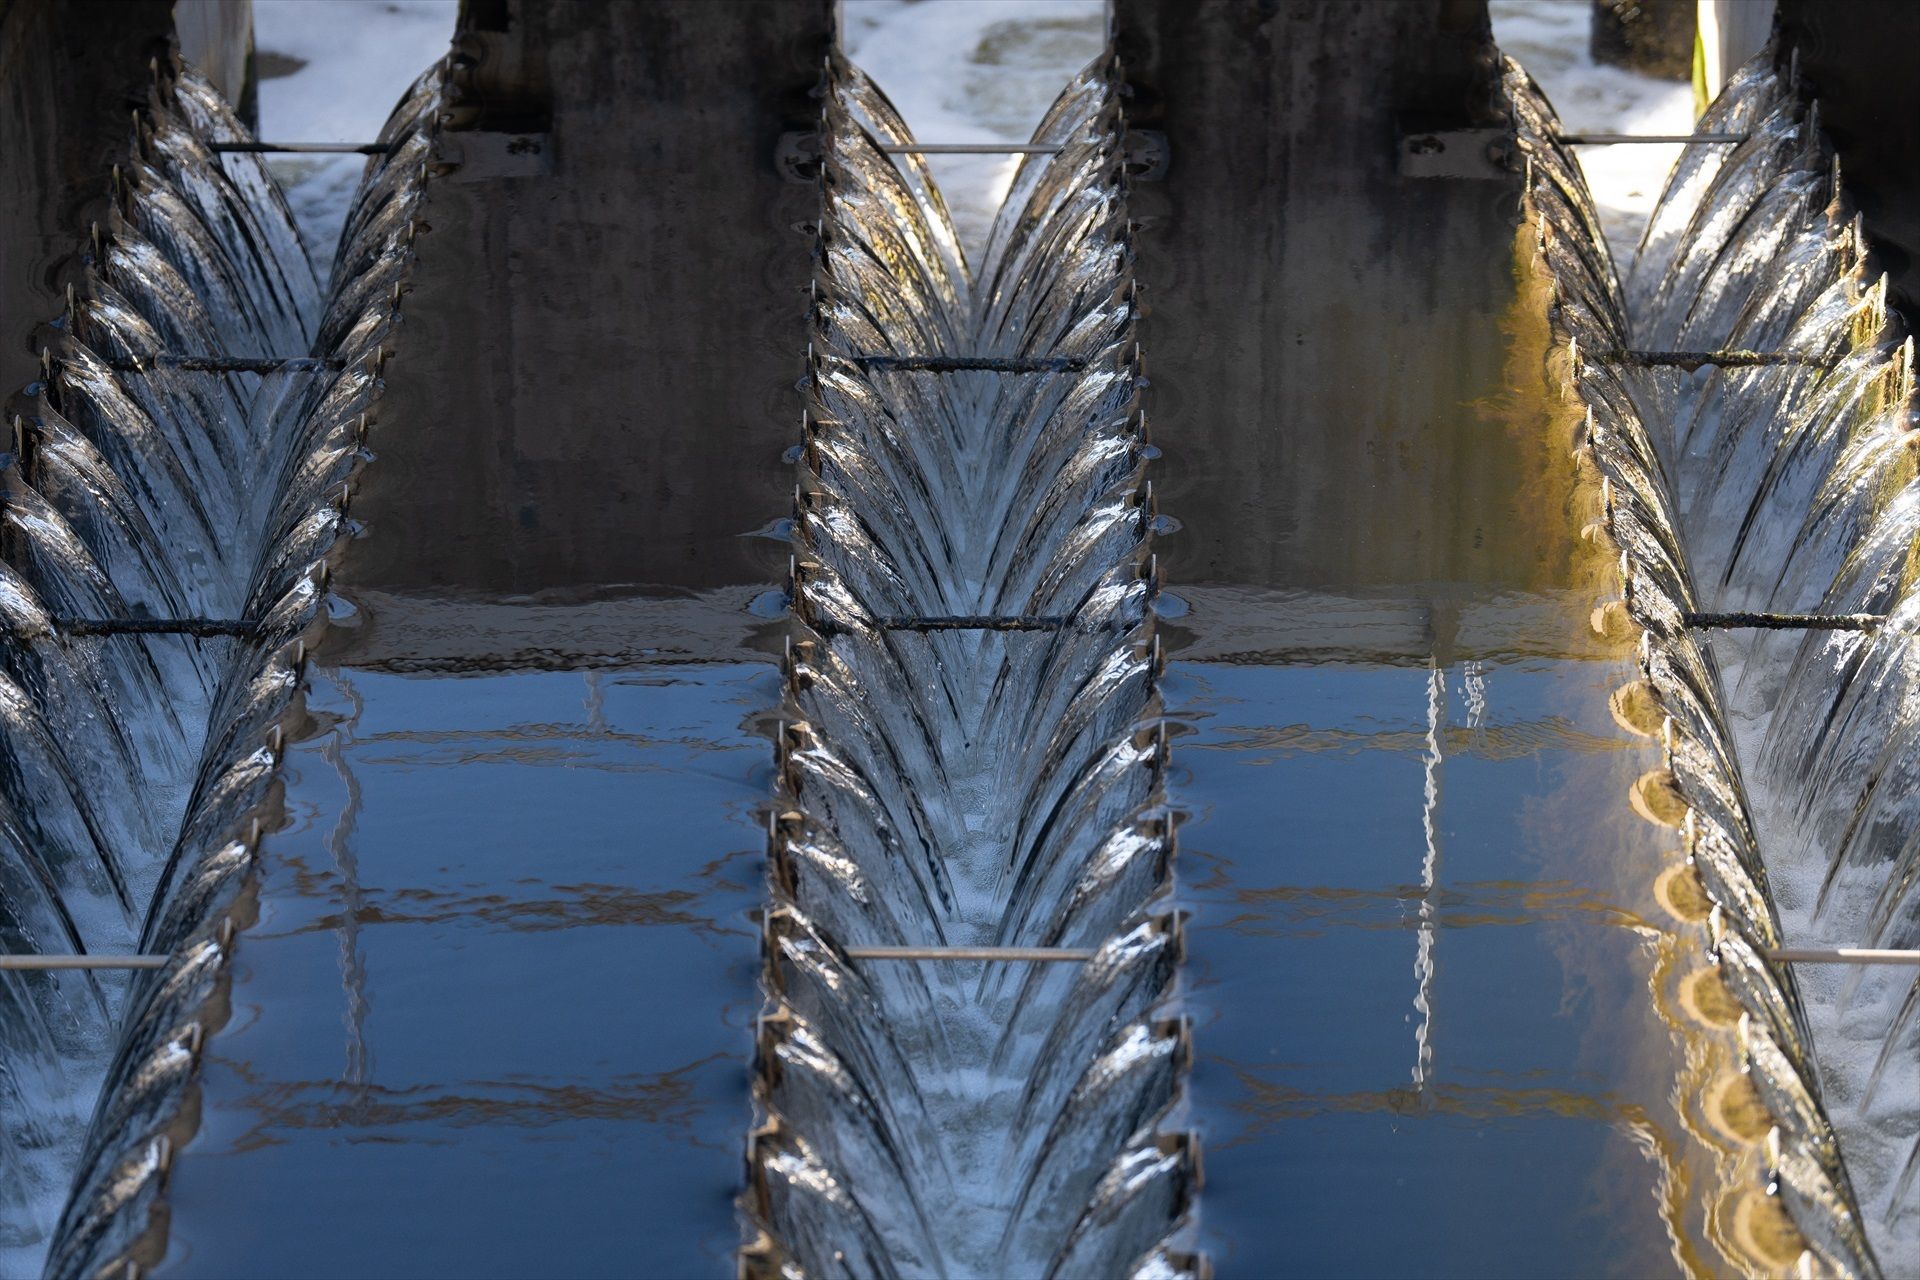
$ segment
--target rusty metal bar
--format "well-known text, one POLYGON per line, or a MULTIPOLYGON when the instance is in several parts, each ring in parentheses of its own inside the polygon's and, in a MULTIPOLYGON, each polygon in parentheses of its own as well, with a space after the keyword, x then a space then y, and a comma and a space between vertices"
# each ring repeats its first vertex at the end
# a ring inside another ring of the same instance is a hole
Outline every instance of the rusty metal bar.
POLYGON ((157 954, 111 955, 84 955, 0 955, 0 971, 40 971, 110 969, 121 970, 149 970, 163 968, 170 960, 170 956, 157 954))
POLYGON ((1087 367, 1086 360, 1066 357, 1046 358, 968 357, 962 356, 898 356, 879 354, 859 354, 849 358, 864 370, 944 372, 977 371, 1013 373, 1050 372, 1079 372, 1087 367))
POLYGON ((1676 143, 1735 143, 1744 141, 1751 135, 1740 133, 1651 134, 1591 133, 1563 133, 1555 135, 1555 141, 1568 145, 1669 144, 1676 143))
POLYGON ((1063 148, 1050 144, 974 143, 912 143, 884 145, 879 149, 886 154, 965 155, 1012 154, 1058 154, 1063 148))
POLYGON ((197 372, 252 373, 323 371, 337 371, 345 368, 345 361, 337 357, 238 357, 211 355, 161 354, 137 359, 116 359, 108 362, 109 367, 119 372, 145 372, 157 367, 197 372))
POLYGON ((263 620, 252 618, 228 619, 198 618, 73 618, 57 617, 52 620, 55 628, 65 634, 79 636, 100 636, 126 634, 175 634, 202 637, 233 636, 250 636, 260 629, 263 620))
POLYGON ((1920 950, 1857 948, 1799 948, 1783 947, 1768 950, 1764 953, 1769 959, 1780 962, 1904 966, 1920 966, 1920 950))
POLYGON ((1032 615, 993 616, 979 615, 924 616, 897 615, 876 617, 875 622, 885 630, 923 631, 981 630, 1002 631, 1049 631, 1063 629, 1072 619, 1062 616, 1032 615))
POLYGON ((387 154, 394 149, 392 144, 379 143, 266 142, 261 141, 216 141, 208 144, 210 150, 217 153, 314 154, 352 154, 375 155, 387 154))
POLYGON ((1667 351, 1616 349, 1597 353, 1595 358, 1601 362, 1641 368, 1658 367, 1676 367, 1691 372, 1708 365, 1737 368, 1782 365, 1796 365, 1825 368, 1831 367, 1833 362, 1823 357, 1793 352, 1763 352, 1743 350, 1667 351))
POLYGON ((1886 620, 1883 615, 1861 614, 1836 615, 1740 612, 1686 612, 1682 618, 1687 627, 1719 629, 1820 630, 1872 630, 1886 620))
POLYGON ((845 948, 844 953, 852 959, 913 961, 925 960, 1060 963, 1089 961, 1098 953, 1092 948, 963 946, 866 946, 845 948))

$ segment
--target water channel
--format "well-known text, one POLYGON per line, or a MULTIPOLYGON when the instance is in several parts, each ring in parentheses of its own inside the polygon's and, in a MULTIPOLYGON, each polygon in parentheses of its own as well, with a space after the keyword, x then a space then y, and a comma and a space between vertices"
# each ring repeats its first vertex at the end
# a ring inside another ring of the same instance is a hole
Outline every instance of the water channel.
MULTIPOLYGON (((130 1257, 152 1275, 1860 1275, 1911 1251, 1898 1242, 1911 1177, 1911 1074, 1893 1054, 1916 1032, 1907 981, 1811 980, 1758 959, 1783 936, 1907 940, 1910 359, 1863 278, 1858 234, 1790 80, 1756 66, 1709 119, 1752 132, 1732 159, 1691 148, 1623 289, 1556 125, 1517 65, 1497 77, 1521 145, 1514 164, 1479 185, 1427 187, 1445 232, 1417 291, 1410 257, 1338 208, 1298 202, 1296 281, 1359 244, 1375 245, 1338 292, 1278 291, 1276 385, 1258 421, 1208 363, 1272 335, 1204 323, 1219 281, 1167 271, 1163 237, 1200 234, 1212 213, 1129 152, 1127 69, 1102 51, 1072 77, 1034 134, 1045 154, 937 174, 903 118, 856 65, 836 57, 821 92, 817 208, 755 286, 808 304, 751 400, 804 411, 786 455, 746 432, 725 499, 675 485, 644 416, 548 420, 534 382, 514 383, 515 432, 436 472, 454 423, 399 420, 407 342, 461 294, 417 247, 423 200, 444 228, 485 203, 472 179, 436 175, 441 74, 413 88, 349 217, 325 299, 262 168, 231 177, 195 149, 233 125, 197 78, 176 79, 96 287, 75 310, 30 470, 9 473, 8 830, 59 838, 75 871, 6 926, 36 948, 64 927, 74 948, 169 953, 153 981, 8 981, 9 1006, 67 1028, 60 1037, 3 1042, 13 1067, 0 1106, 40 1112, 30 1139, 0 1154, 32 1177, 3 1245, 28 1272, 75 1275, 130 1257), (1688 619, 1699 606, 1893 614, 1866 638, 1704 638, 1688 619), (134 610, 267 619, 239 638, 93 640, 70 652, 54 616, 134 610), (1825 360, 1743 372, 1629 370, 1632 340, 1674 347, 1794 345, 1825 360), (266 375, 114 370, 162 341, 322 363, 266 375), (877 959, 861 949, 904 946, 1087 948, 1090 958, 877 959), (57 746, 61 725, 122 753, 138 786, 57 746), (156 466, 141 426, 215 423, 156 466), (193 534, 193 563, 155 565, 152 524, 193 534), (1009 193, 989 224, 977 191, 951 203, 939 183, 985 182, 1009 193), (1739 290, 1758 263, 1786 300, 1739 290), (193 236, 168 241, 168 209, 192 212, 193 236)), ((618 128, 583 108, 582 143, 621 156, 618 128)))

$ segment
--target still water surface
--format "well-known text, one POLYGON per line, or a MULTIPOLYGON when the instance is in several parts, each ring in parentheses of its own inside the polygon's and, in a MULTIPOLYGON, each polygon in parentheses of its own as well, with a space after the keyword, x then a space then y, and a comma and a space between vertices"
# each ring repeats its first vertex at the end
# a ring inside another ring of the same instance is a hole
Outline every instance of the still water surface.
MULTIPOLYGON (((1402 603, 1297 594, 1259 600, 1272 653, 1211 653, 1197 636, 1166 684, 1170 712, 1191 729, 1176 745, 1173 799, 1191 815, 1182 833, 1184 896, 1194 911, 1188 967, 1198 1057, 1190 1091, 1208 1153, 1203 1232, 1221 1275, 1646 1275, 1715 1267, 1696 1192, 1719 1177, 1721 1152, 1689 1131, 1687 1094, 1714 1048, 1658 1005, 1676 945, 1650 891, 1672 841, 1627 810, 1626 788, 1659 754, 1612 723, 1606 696, 1632 669, 1589 643, 1579 596, 1512 595, 1478 601, 1439 666, 1383 651, 1421 646, 1421 610, 1402 603)), ((1211 593, 1199 593, 1188 627, 1205 629, 1211 593)), ((1219 593, 1215 609, 1250 613, 1247 601, 1219 593)))
POLYGON ((745 1057, 755 1008, 762 856, 757 813, 769 788, 769 751, 751 721, 774 697, 772 666, 752 661, 627 663, 467 674, 398 671, 334 664, 315 680, 312 709, 334 726, 289 751, 286 774, 291 826, 266 842, 259 922, 246 934, 233 993, 235 1020, 210 1045, 202 1131, 172 1180, 174 1250, 169 1275, 489 1275, 570 1274, 727 1274, 737 1237, 732 1208, 748 1116, 745 1057))

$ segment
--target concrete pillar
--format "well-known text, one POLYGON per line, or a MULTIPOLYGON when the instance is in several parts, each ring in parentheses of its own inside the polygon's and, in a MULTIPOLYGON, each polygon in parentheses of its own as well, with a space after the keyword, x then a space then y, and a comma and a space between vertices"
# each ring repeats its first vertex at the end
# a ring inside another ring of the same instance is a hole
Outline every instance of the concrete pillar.
POLYGON ((148 102, 152 59, 166 57, 178 17, 180 48, 236 103, 251 92, 251 0, 34 0, 0 3, 0 402, 13 395, 37 374, 39 344, 33 331, 61 313, 67 266, 78 255, 89 223, 106 217, 111 168, 127 153, 131 112, 148 102))
POLYGON ((1158 544, 1169 582, 1356 589, 1438 580, 1527 581, 1543 555, 1541 536, 1512 535, 1527 446, 1503 426, 1499 404, 1508 344, 1501 331, 1514 298, 1514 237, 1521 193, 1484 0, 1364 4, 1271 0, 1257 4, 1117 0, 1114 17, 1134 130, 1164 135, 1164 175, 1134 187, 1153 438, 1166 454, 1154 473, 1161 506, 1186 526, 1158 544))
POLYGON ((440 158, 447 171, 430 185, 406 320, 381 410, 380 464, 368 471, 357 507, 376 535, 356 545, 352 575, 362 586, 510 594, 620 585, 679 590, 771 579, 745 535, 785 509, 791 477, 780 453, 797 438, 810 241, 794 227, 815 215, 816 192, 784 178, 775 158, 783 133, 818 128, 818 84, 833 28, 828 0, 746 6, 670 0, 658 3, 544 4, 529 0, 476 0, 465 7, 455 49, 471 63, 457 74, 440 158))
POLYGON ((258 127, 257 83, 254 65, 252 0, 175 0, 174 15, 179 50, 183 58, 216 86, 250 130, 258 127))
POLYGON ((1778 51, 1782 60, 1797 54, 1803 91, 1819 102, 1820 123, 1839 154, 1846 192, 1862 213, 1878 267, 1890 274, 1890 297, 1911 323, 1920 318, 1920 137, 1915 128, 1920 109, 1920 7, 1902 0, 1853 0, 1841 6, 1816 0, 1780 0, 1777 12, 1778 51))
POLYGON ((1697 0, 1696 19, 1701 52, 1700 81, 1696 89, 1708 102, 1718 94, 1734 71, 1761 51, 1772 34, 1775 7, 1774 0, 1697 0))

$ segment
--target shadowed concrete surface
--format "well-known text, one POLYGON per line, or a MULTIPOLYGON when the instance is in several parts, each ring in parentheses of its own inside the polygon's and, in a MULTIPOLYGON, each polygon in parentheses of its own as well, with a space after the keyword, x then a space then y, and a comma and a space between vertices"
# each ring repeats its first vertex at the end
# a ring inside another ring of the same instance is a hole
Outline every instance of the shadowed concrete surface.
POLYGON ((81 253, 89 223, 108 219, 111 172, 128 152, 131 113, 147 101, 152 82, 151 61, 165 56, 178 19, 181 51, 203 68, 230 99, 240 104, 250 88, 251 22, 247 0, 243 0, 7 0, 0 4, 0 318, 0 386, 8 398, 37 374, 39 345, 32 337, 37 326, 53 321, 63 310, 66 273, 81 253))
POLYGON ((172 1274, 731 1275, 758 953, 766 798, 772 791, 765 715, 778 696, 777 644, 748 605, 784 572, 786 543, 751 535, 787 508, 782 449, 795 435, 809 241, 787 225, 806 216, 813 193, 779 178, 774 153, 781 132, 804 127, 832 28, 825 2, 774 6, 468 4, 455 48, 474 63, 457 71, 398 343, 353 514, 366 524, 333 578, 342 617, 312 668, 311 731, 285 758, 288 826, 265 841, 259 915, 238 956, 234 1023, 209 1045, 202 1133, 174 1166, 172 1274))
POLYGON ((447 172, 430 185, 403 349, 382 408, 381 464, 364 478, 363 512, 402 512, 416 535, 371 538, 356 561, 358 580, 377 587, 519 594, 615 584, 698 589, 765 578, 739 537, 780 512, 790 479, 779 455, 796 436, 808 240, 793 227, 814 215, 813 187, 784 181, 774 159, 782 132, 817 127, 818 105, 807 96, 819 77, 831 23, 828 1, 777 5, 529 4, 469 4, 457 47, 474 58, 440 145, 447 172))
POLYGON ((1316 3, 1207 4, 1119 0, 1113 21, 1128 84, 1130 127, 1166 135, 1166 174, 1133 189, 1145 310, 1140 341, 1151 363, 1153 441, 1166 452, 1154 473, 1161 506, 1186 525, 1159 545, 1171 581, 1291 586, 1485 576, 1502 560, 1523 576, 1535 546, 1515 546, 1499 529, 1518 465, 1491 408, 1506 357, 1499 330, 1512 296, 1511 231, 1517 220, 1520 175, 1488 156, 1505 142, 1485 3, 1327 5, 1316 3), (1446 150, 1415 161, 1462 177, 1403 174, 1402 137, 1434 137, 1446 150), (1456 432, 1455 418, 1481 424, 1458 453, 1435 447, 1456 432))

